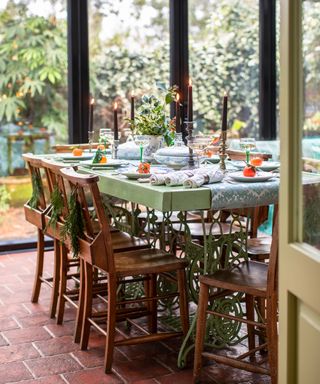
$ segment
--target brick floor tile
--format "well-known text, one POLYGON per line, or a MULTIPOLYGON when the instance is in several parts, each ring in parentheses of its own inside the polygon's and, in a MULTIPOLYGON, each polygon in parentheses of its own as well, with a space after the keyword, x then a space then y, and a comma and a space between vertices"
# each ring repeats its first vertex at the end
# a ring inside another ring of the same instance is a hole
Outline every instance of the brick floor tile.
POLYGON ((29 314, 28 310, 21 304, 11 304, 1 307, 0 312, 1 310, 1 317, 9 317, 13 316, 17 317, 21 317, 25 316, 29 314))
MULTIPOLYGON (((186 370, 181 370, 178 372, 172 373, 172 374, 156 378, 157 382, 163 384, 185 384, 192 383, 193 381, 193 373, 192 369, 188 369, 186 370)), ((223 382, 219 382, 207 376, 206 374, 202 373, 200 376, 200 383, 203 384, 226 384, 223 382)))
POLYGON ((40 356, 37 350, 29 343, 25 343, 27 344, 21 344, 5 346, 0 348, 0 362, 2 363, 6 363, 23 360, 35 358, 40 356))
POLYGON ((40 293, 40 298, 38 303, 33 303, 29 302, 24 304, 24 305, 27 309, 27 313, 30 314, 41 313, 46 312, 44 313, 49 313, 50 303, 50 298, 42 298, 40 293))
POLYGON ((145 380, 140 380, 132 382, 130 383, 133 384, 156 384, 159 382, 154 379, 147 379, 145 380))
POLYGON ((148 359, 147 358, 143 359, 133 360, 128 362, 114 361, 113 368, 116 373, 121 377, 128 381, 135 381, 147 379, 165 375, 171 373, 169 370, 160 364, 154 359, 148 359))
POLYGON ((55 321, 55 319, 51 319, 48 314, 47 312, 38 312, 24 317, 20 317, 18 321, 22 328, 27 328, 33 326, 40 326, 52 323, 56 322, 55 321))
POLYGON ((73 373, 69 373, 63 375, 70 384, 86 384, 90 383, 91 384, 120 384, 125 383, 120 379, 113 373, 109 374, 105 374, 102 368, 96 368, 94 369, 90 369, 73 373))
POLYGON ((27 380, 22 382, 16 382, 10 384, 65 384, 65 382, 60 376, 56 375, 44 378, 27 380))
POLYGON ((9 340, 10 344, 18 344, 28 342, 50 339, 51 337, 50 335, 44 328, 40 327, 28 327, 30 328, 19 329, 6 331, 4 332, 3 333, 8 340, 9 340))
POLYGON ((67 336, 72 336, 74 333, 74 329, 75 325, 74 322, 64 322, 63 325, 53 324, 46 324, 44 328, 46 329, 52 334, 56 337, 67 336))
POLYGON ((79 350, 79 345, 74 343, 73 341, 73 337, 69 336, 61 336, 63 337, 56 338, 50 339, 52 340, 47 340, 35 342, 35 346, 41 351, 43 355, 48 356, 67 353, 74 351, 79 350))
POLYGON ((0 334, 0 347, 9 345, 9 344, 5 338, 0 334))
POLYGON ((58 355, 47 357, 38 358, 38 359, 29 360, 25 362, 31 371, 37 378, 42 377, 60 374, 63 373, 76 371, 81 369, 81 366, 74 360, 70 354, 64 354, 62 355, 58 355))
POLYGON ((13 318, 9 317, 3 317, 5 318, 0 318, 0 332, 8 330, 20 328, 19 327, 17 323, 13 318))
POLYGON ((145 344, 119 347, 119 348, 123 354, 124 353, 129 359, 141 359, 148 358, 156 356, 160 354, 167 354, 171 352, 164 344, 160 343, 147 343, 145 344))
POLYGON ((214 365, 203 367, 203 373, 209 377, 214 378, 218 383, 229 384, 249 383, 250 382, 263 383, 263 380, 270 380, 268 376, 263 375, 259 375, 246 371, 226 366, 216 364, 212 364, 214 365))
MULTIPOLYGON (((75 358, 79 360, 81 364, 87 368, 92 368, 100 366, 103 366, 104 360, 105 349, 104 346, 100 346, 102 347, 90 348, 89 350, 85 351, 78 350, 73 352, 72 355, 76 357, 75 358)), ((115 348, 114 353, 114 362, 116 363, 119 361, 125 362, 128 361, 128 358, 115 348)))
POLYGON ((20 381, 33 378, 32 377, 32 376, 28 369, 26 367, 22 362, 14 362, 6 364, 1 364, 0 367, 0 384, 6 384, 17 381, 20 381))

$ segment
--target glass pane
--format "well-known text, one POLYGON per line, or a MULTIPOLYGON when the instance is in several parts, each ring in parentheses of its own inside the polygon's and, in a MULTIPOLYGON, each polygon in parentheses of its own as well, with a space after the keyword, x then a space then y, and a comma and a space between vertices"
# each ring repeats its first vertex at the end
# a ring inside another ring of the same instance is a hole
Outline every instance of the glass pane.
POLYGON ((304 185, 303 201, 304 205, 304 241, 320 249, 320 2, 314 1, 303 1, 303 47, 304 69, 304 88, 305 92, 304 109, 305 118, 304 119, 302 148, 303 156, 303 168, 305 172, 304 178, 309 183, 304 185))
POLYGON ((113 127, 113 104, 116 100, 118 104, 119 129, 123 132, 128 125, 126 118, 130 118, 130 103, 132 91, 134 91, 136 107, 140 104, 141 97, 145 94, 149 95, 153 94, 160 97, 161 93, 158 89, 158 85, 162 84, 164 88, 169 88, 169 0, 132 0, 111 2, 106 0, 90 0, 89 5, 89 33, 90 67, 90 87, 92 95, 95 99, 96 103, 94 111, 94 123, 95 139, 97 139, 99 129, 113 127))
POLYGON ((190 0, 189 11, 189 20, 190 29, 189 40, 190 70, 194 85, 194 102, 195 118, 198 130, 218 130, 221 125, 221 119, 222 97, 225 90, 229 93, 231 101, 229 119, 234 137, 250 136, 258 138, 259 126, 259 114, 258 110, 259 96, 259 0, 203 0, 199 1, 190 0))
POLYGON ((34 227, 25 221, 24 216, 23 205, 31 196, 30 178, 25 168, 21 154, 25 152, 42 153, 48 151, 53 141, 65 142, 67 138, 67 35, 65 1, 27 0, 14 1, 2 0, 0 4, 0 235, 0 243, 17 240, 29 241, 36 233, 34 227))

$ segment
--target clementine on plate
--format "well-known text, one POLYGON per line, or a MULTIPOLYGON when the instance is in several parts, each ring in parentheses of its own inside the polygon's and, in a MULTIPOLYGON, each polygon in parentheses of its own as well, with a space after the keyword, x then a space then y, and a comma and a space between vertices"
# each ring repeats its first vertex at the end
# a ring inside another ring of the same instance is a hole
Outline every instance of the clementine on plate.
POLYGON ((250 160, 250 164, 254 166, 261 166, 263 162, 263 161, 264 160, 259 157, 255 157, 250 160))
POLYGON ((106 156, 102 155, 101 159, 100 159, 99 163, 107 163, 107 159, 106 156))
POLYGON ((84 151, 80 148, 74 148, 72 152, 73 156, 82 156, 83 152, 84 151))

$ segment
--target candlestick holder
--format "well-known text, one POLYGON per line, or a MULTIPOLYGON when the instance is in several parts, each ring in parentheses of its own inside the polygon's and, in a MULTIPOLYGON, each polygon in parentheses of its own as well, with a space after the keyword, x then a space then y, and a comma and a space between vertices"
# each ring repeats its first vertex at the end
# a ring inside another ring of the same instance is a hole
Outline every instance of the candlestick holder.
POLYGON ((92 150, 92 147, 94 135, 94 132, 90 130, 89 132, 88 130, 88 137, 89 151, 91 154, 92 150))
POLYGON ((119 142, 121 141, 117 140, 115 140, 113 141, 113 145, 112 149, 113 151, 112 157, 113 159, 117 159, 118 157, 118 150, 119 142))
POLYGON ((186 138, 188 147, 189 147, 189 154, 188 165, 182 169, 194 169, 198 167, 195 164, 194 153, 193 149, 189 146, 189 143, 191 143, 193 138, 193 121, 187 121, 183 123, 186 125, 186 130, 188 134, 186 138))
POLYGON ((226 166, 225 161, 227 157, 226 151, 227 147, 226 140, 227 142, 227 131, 222 131, 221 138, 221 142, 219 146, 220 167, 220 170, 224 172, 226 171, 226 166))

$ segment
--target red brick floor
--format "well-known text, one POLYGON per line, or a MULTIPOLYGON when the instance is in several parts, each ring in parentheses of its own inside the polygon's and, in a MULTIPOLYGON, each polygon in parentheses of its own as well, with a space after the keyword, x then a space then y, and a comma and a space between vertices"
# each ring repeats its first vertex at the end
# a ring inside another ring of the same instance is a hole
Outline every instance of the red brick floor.
MULTIPOLYGON (((167 384, 192 383, 192 362, 185 370, 179 370, 176 364, 180 340, 128 347, 116 348, 114 357, 113 374, 105 375, 102 368, 104 352, 104 337, 92 331, 88 351, 81 351, 78 345, 73 343, 73 333, 75 310, 71 308, 66 309, 64 325, 56 325, 55 320, 48 317, 50 290, 46 285, 42 287, 39 303, 31 304, 30 299, 35 261, 35 252, 16 254, 0 255, 0 384, 8 383, 39 384, 102 384, 106 383, 167 384)), ((255 384, 265 384, 270 382, 268 377, 254 374, 214 364, 203 367, 202 383, 236 384, 240 383, 255 384)), ((48 253, 46 259, 45 271, 49 274, 52 269, 52 254, 48 253)))

